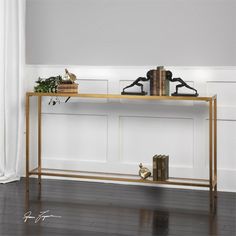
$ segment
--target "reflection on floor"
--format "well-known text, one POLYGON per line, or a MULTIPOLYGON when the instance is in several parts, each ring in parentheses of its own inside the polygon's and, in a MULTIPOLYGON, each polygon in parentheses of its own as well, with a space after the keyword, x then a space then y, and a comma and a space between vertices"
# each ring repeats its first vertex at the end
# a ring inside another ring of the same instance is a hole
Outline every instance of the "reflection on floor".
POLYGON ((0 185, 0 235, 20 235, 24 236, 29 235, 79 235, 84 236, 145 235, 197 236, 214 235, 227 235, 231 236, 236 235, 236 193, 225 193, 219 192, 217 202, 216 211, 211 211, 209 207, 209 191, 189 190, 164 188, 143 186, 127 185, 59 180, 42 180, 41 197, 39 200, 39 190, 36 179, 31 179, 29 199, 25 198, 25 189, 24 178, 20 182, 16 182, 4 185, 0 185), (25 213, 30 210, 26 216, 31 216, 23 219, 25 213))

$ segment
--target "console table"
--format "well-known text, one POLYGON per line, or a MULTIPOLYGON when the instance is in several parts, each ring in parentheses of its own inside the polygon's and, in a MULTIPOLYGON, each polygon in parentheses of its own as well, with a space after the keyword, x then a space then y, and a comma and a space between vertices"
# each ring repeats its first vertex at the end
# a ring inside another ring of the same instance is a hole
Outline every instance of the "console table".
POLYGON ((105 180, 146 183, 172 185, 176 185, 200 187, 204 187, 209 188, 210 194, 210 201, 211 205, 217 193, 217 99, 216 95, 207 97, 196 97, 186 96, 182 97, 172 96, 149 96, 129 95, 107 94, 89 94, 43 93, 27 92, 26 95, 26 191, 29 192, 29 178, 32 174, 38 176, 38 183, 41 184, 41 176, 52 176, 67 177, 83 179, 105 180), (120 99, 153 100, 157 102, 161 100, 188 101, 192 101, 197 102, 202 101, 208 103, 209 111, 209 178, 207 179, 174 178, 170 177, 167 181, 154 181, 151 179, 147 179, 143 180, 138 177, 132 177, 128 178, 120 177, 115 177, 111 175, 98 173, 94 175, 87 175, 76 171, 62 170, 46 169, 42 167, 41 156, 41 138, 42 140, 41 130, 42 97, 73 97, 82 98, 105 99, 120 99), (29 165, 30 159, 29 153, 30 145, 30 97, 37 97, 37 101, 38 105, 37 109, 38 113, 37 115, 38 123, 38 161, 37 168, 30 169, 29 165))

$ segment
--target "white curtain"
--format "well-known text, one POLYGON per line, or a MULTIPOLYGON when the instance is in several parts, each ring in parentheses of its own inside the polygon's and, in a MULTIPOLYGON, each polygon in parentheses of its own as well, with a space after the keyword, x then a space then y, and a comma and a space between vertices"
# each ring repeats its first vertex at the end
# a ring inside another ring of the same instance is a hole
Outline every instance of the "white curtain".
POLYGON ((0 0, 0 77, 0 183, 5 183, 17 180, 19 180, 21 167, 23 163, 24 137, 24 88, 23 83, 24 49, 24 44, 25 12, 25 0, 0 0))

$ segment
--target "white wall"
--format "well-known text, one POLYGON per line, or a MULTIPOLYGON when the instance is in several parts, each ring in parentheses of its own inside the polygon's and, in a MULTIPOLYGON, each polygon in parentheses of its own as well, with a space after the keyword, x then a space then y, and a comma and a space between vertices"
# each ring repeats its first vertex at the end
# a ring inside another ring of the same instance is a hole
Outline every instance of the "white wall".
MULTIPOLYGON (((137 174, 138 165, 141 161, 151 169, 152 157, 155 153, 170 154, 170 175, 178 177, 206 178, 208 174, 208 111, 206 102, 157 102, 118 100, 73 100, 66 104, 62 103, 53 107, 47 105, 47 98, 43 104, 43 113, 42 117, 43 127, 43 163, 44 167, 76 169, 86 171, 111 172, 125 174, 137 174)), ((173 73, 175 77, 181 77, 196 88, 201 96, 217 94, 218 98, 218 172, 219 190, 236 191, 236 134, 236 67, 168 67, 173 73)), ((79 77, 79 93, 119 93, 124 86, 140 76, 145 76, 146 72, 155 66, 135 67, 72 66, 67 68, 79 77)), ((52 75, 63 75, 65 66, 39 66, 27 65, 26 70, 26 81, 29 91, 33 90, 34 81, 39 77, 48 77, 52 75)), ((33 111, 37 108, 34 100, 31 105, 33 111)), ((32 148, 30 153, 35 157, 36 150, 32 148)), ((32 130, 37 125, 33 118, 32 123, 32 130)), ((36 140, 34 134, 32 139, 36 140)))
POLYGON ((26 31, 26 62, 32 64, 57 65, 61 64, 80 65, 100 65, 104 66, 111 65, 141 65, 198 66, 236 66, 236 49, 235 45, 236 39, 236 0, 98 0, 27 0, 26 31))
MULTIPOLYGON (((197 88, 201 96, 217 94, 218 98, 218 170, 219 190, 236 191, 236 150, 236 105, 235 101, 236 79, 236 50, 235 45, 236 37, 235 0, 91 0, 26 0, 26 64, 25 72, 28 91, 32 91, 34 84, 38 77, 47 77, 64 73, 65 66, 79 77, 79 89, 81 93, 120 93, 121 89, 139 76, 144 76, 148 70, 156 67, 151 65, 171 65, 170 69, 176 77, 181 77, 190 84, 197 88)), ((43 104, 43 167, 76 169, 86 171, 111 172, 123 174, 137 174, 138 164, 142 162, 151 168, 152 156, 157 153, 170 154, 170 172, 172 176, 181 177, 208 178, 208 112, 206 102, 156 102, 116 100, 84 100, 76 101, 71 99, 69 103, 52 107, 47 105, 47 99, 43 104)), ((33 147, 31 151, 34 167, 36 162, 36 132, 32 132, 33 147)), ((32 100, 32 131, 35 131, 37 124, 35 118, 36 101, 32 100)), ((148 90, 148 84, 144 89, 148 90)))

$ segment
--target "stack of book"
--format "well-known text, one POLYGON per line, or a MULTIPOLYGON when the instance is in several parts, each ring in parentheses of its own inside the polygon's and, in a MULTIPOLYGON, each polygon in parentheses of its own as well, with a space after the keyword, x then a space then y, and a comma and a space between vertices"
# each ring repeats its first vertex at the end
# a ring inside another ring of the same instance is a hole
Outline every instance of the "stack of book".
POLYGON ((155 155, 153 158, 153 181, 164 181, 168 179, 169 177, 169 156, 167 155, 155 155))
POLYGON ((169 96, 169 80, 166 79, 166 71, 163 66, 158 66, 156 70, 153 70, 152 75, 150 81, 150 95, 153 96, 169 96))
POLYGON ((78 84, 74 83, 62 83, 58 85, 57 88, 57 92, 60 93, 78 93, 78 84))

